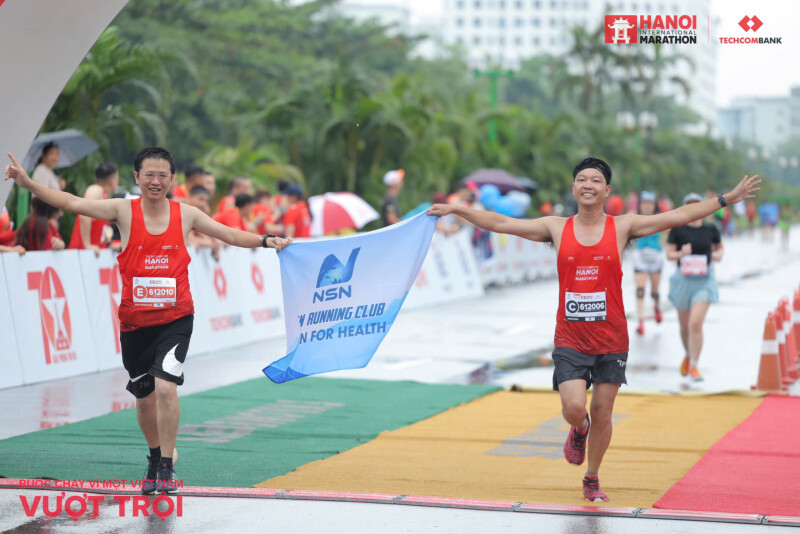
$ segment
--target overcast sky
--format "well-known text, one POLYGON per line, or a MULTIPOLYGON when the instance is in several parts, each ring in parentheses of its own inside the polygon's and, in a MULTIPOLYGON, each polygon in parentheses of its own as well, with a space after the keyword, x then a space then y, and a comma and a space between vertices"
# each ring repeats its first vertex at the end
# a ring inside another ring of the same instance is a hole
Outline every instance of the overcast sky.
MULTIPOLYGON (((782 37, 782 45, 718 45, 718 54, 717 106, 726 106, 736 96, 787 96, 792 85, 800 85, 800 8, 800 0, 711 0, 712 17, 719 18, 719 34, 710 37, 756 35, 760 37, 782 37), (758 16, 763 25, 756 34, 742 31, 737 23, 745 16, 758 16)), ((394 0, 410 8, 414 20, 440 16, 442 0, 394 0)), ((710 46, 699 38, 697 46, 710 46)), ((378 3, 386 3, 386 0, 360 0, 378 3)))

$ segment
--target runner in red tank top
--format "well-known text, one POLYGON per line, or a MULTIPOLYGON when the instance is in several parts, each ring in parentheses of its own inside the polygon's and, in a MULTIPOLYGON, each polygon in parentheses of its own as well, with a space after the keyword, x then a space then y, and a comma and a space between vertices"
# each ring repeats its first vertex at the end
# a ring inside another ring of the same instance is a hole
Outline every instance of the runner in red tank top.
POLYGON ((184 380, 182 369, 192 331, 193 309, 187 269, 190 260, 185 243, 188 232, 197 231, 235 246, 247 248, 268 247, 281 250, 291 243, 291 239, 282 239, 269 234, 262 236, 221 225, 195 207, 168 200, 165 196, 175 180, 175 166, 171 155, 165 149, 150 147, 139 152, 134 163, 136 181, 142 191, 142 197, 133 201, 124 199, 94 200, 77 197, 33 182, 15 158, 9 154, 13 164, 6 166, 5 176, 51 205, 89 218, 117 223, 121 234, 123 251, 118 257, 123 284, 122 301, 119 310, 123 364, 131 377, 126 388, 136 397, 138 423, 151 450, 142 486, 142 493, 164 492, 176 493, 177 485, 173 465, 174 449, 179 420, 177 388, 184 380))
MULTIPOLYGON (((101 249, 108 248, 104 234, 105 229, 109 227, 108 222, 77 215, 68 249, 92 249, 98 254, 101 249)), ((111 163, 101 163, 94 169, 94 183, 87 188, 84 194, 84 198, 90 200, 97 200, 106 199, 116 191, 119 179, 117 167, 111 163)))
POLYGON ((621 292, 622 273, 620 264, 623 251, 629 240, 659 232, 708 216, 723 206, 754 197, 760 182, 757 176, 745 177, 734 190, 722 196, 655 215, 628 214, 615 217, 604 214, 603 203, 611 192, 611 168, 598 158, 587 158, 574 167, 572 193, 578 204, 578 214, 571 218, 543 217, 532 220, 510 218, 499 214, 452 205, 436 204, 429 209, 428 214, 444 216, 454 213, 472 224, 485 230, 516 235, 533 241, 552 242, 558 252, 559 300, 553 357, 555 365, 553 383, 561 398, 563 416, 572 426, 564 448, 565 457, 570 463, 581 465, 585 458, 588 437, 588 469, 583 480, 584 497, 591 501, 607 501, 608 497, 599 487, 598 471, 611 439, 613 406, 620 385, 624 383, 628 349, 628 334, 621 292), (587 389, 594 386, 589 414, 586 409, 587 389))

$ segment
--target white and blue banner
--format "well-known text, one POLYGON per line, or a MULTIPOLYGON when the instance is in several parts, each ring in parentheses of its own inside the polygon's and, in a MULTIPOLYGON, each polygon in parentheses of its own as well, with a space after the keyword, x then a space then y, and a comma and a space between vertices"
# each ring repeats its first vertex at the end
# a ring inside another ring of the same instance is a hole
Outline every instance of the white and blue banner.
POLYGON ((344 369, 362 368, 367 365, 391 327, 423 263, 434 233, 437 217, 423 213, 390 227, 353 237, 292 244, 279 254, 284 302, 288 354, 262 370, 273 382, 280 383, 310 375, 344 369))

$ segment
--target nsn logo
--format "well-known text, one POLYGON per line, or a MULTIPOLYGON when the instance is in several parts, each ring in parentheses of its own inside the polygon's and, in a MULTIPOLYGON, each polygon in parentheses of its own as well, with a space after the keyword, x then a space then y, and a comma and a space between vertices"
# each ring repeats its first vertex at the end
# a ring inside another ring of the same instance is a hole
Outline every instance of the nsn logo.
MULTIPOLYGON (((316 286, 318 288, 346 283, 351 280, 356 260, 361 247, 352 250, 345 266, 335 255, 331 254, 324 259, 321 265, 316 286)), ((352 296, 352 287, 349 285, 344 287, 322 289, 314 292, 312 303, 328 301, 352 296)))

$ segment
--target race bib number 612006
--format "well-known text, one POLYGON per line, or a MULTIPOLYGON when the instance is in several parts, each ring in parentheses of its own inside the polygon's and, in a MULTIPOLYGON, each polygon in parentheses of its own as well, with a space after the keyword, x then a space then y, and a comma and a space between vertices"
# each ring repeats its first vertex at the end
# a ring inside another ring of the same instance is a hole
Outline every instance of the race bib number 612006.
POLYGON ((166 307, 175 305, 177 299, 176 278, 154 277, 134 277, 132 290, 134 305, 145 307, 166 307))
POLYGON ((606 294, 604 290, 603 292, 585 293, 579 293, 565 292, 565 309, 567 321, 605 321, 607 312, 606 309, 606 294))

